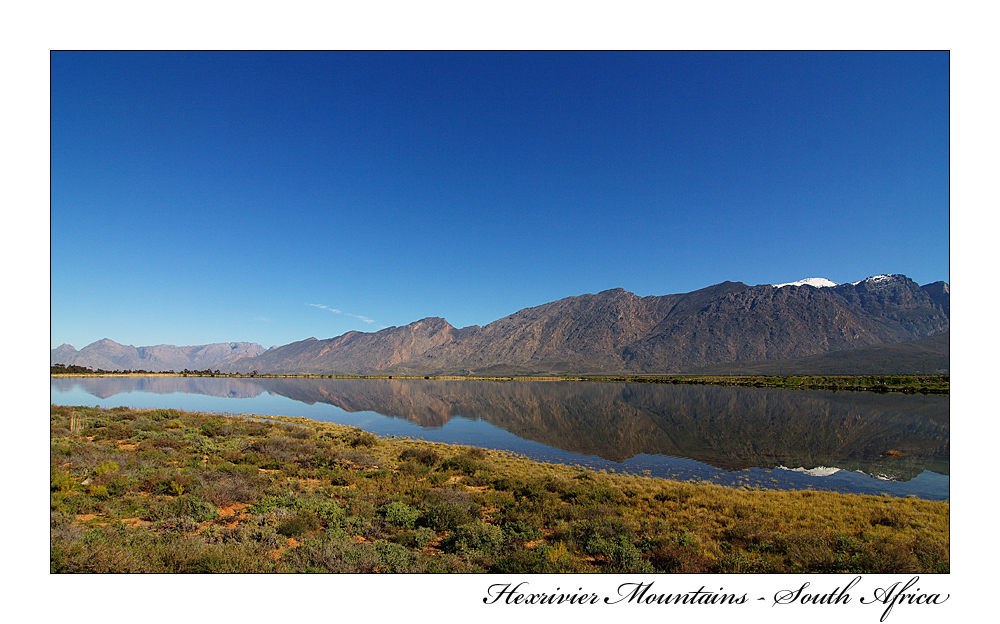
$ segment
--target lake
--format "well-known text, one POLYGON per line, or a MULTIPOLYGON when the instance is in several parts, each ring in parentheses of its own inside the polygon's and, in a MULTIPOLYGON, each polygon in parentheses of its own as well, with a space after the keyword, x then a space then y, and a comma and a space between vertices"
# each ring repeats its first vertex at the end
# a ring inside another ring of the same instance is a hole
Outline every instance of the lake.
POLYGON ((467 381, 433 380, 164 377, 71 377, 51 379, 51 403, 107 407, 164 408, 222 413, 298 416, 357 427, 373 433, 506 450, 537 460, 684 480, 699 479, 727 485, 779 489, 808 489, 940 499, 949 498, 950 431, 949 397, 936 396, 721 387, 709 386, 557 381, 467 381))

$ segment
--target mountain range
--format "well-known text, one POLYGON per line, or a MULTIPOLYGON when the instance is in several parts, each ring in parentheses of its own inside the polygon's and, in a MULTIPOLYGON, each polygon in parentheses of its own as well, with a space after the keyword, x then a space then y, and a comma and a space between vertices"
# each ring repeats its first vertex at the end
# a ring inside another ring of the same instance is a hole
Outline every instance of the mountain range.
POLYGON ((498 375, 595 373, 600 374, 675 373, 709 369, 738 373, 744 365, 793 361, 808 368, 812 358, 842 354, 822 362, 828 367, 848 366, 861 356, 873 373, 947 372, 947 339, 950 315, 950 288, 944 281, 920 286, 903 275, 878 275, 850 284, 837 284, 824 278, 810 278, 787 284, 750 286, 740 282, 725 282, 689 293, 640 297, 621 288, 567 298, 519 311, 482 327, 455 328, 444 319, 433 317, 371 333, 352 331, 330 339, 313 338, 267 349, 255 343, 223 343, 186 347, 163 345, 144 347, 123 346, 105 338, 78 351, 68 344, 51 351, 51 362, 107 369, 182 370, 218 369, 227 372, 342 374, 498 375), (894 345, 874 358, 872 347, 894 345), (920 359, 931 349, 937 359, 920 359))
POLYGON ((107 370, 144 370, 153 372, 216 369, 227 368, 242 359, 262 354, 267 350, 259 344, 246 342, 218 343, 194 346, 161 345, 136 347, 117 343, 109 339, 103 339, 89 345, 78 351, 72 345, 64 344, 51 351, 50 363, 81 366, 107 370))

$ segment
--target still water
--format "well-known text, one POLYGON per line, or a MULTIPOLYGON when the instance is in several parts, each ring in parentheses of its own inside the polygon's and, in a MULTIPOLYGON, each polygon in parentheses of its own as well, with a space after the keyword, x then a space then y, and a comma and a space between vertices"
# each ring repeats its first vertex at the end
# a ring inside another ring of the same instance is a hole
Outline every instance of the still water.
POLYGON ((224 413, 299 416, 358 427, 374 433, 507 450, 538 460, 678 479, 703 479, 726 485, 784 489, 808 489, 945 499, 949 497, 949 397, 936 396, 624 383, 412 380, 247 379, 161 377, 108 377, 51 379, 51 400, 53 404, 109 407, 164 408, 224 413))

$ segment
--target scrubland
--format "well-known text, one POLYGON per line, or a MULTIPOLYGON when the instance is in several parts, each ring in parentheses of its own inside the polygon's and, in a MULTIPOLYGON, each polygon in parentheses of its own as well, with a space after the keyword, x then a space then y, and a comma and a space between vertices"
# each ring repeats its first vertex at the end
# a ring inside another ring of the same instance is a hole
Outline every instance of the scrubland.
POLYGON ((534 462, 510 453, 400 438, 382 438, 355 428, 297 418, 272 418, 159 410, 51 406, 51 572, 218 572, 553 573, 558 572, 679 573, 786 572, 918 573, 949 571, 949 502, 804 491, 755 490, 594 471, 578 467, 534 462))

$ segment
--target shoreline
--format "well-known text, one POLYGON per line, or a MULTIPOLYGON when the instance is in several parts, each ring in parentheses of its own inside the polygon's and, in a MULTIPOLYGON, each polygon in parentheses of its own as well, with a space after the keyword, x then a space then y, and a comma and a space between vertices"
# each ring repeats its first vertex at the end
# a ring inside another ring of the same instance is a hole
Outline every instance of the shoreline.
POLYGON ((846 391, 861 392, 950 395, 950 375, 739 375, 717 376, 693 375, 651 375, 628 376, 598 375, 539 376, 525 375, 497 376, 411 375, 267 374, 216 373, 196 372, 180 373, 162 372, 97 371, 89 373, 50 372, 51 378, 84 377, 201 377, 247 379, 264 378, 426 380, 470 381, 563 381, 618 383, 649 383, 679 385, 708 385, 806 390, 846 391))

